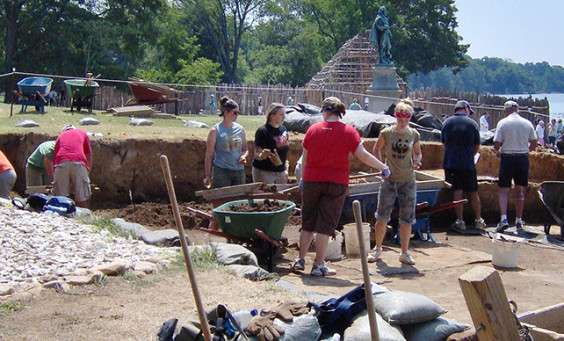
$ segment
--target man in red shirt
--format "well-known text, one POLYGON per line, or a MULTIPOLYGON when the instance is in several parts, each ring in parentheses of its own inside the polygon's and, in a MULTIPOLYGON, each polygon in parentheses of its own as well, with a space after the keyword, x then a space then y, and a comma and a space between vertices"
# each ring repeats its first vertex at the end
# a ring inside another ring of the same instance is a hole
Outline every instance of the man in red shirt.
POLYGON ((54 182, 53 191, 55 195, 69 196, 72 192, 77 206, 86 208, 88 199, 91 193, 90 189, 89 172, 92 152, 90 142, 86 132, 80 129, 76 129, 73 125, 68 124, 64 126, 62 132, 57 139, 53 155, 54 175, 54 182))

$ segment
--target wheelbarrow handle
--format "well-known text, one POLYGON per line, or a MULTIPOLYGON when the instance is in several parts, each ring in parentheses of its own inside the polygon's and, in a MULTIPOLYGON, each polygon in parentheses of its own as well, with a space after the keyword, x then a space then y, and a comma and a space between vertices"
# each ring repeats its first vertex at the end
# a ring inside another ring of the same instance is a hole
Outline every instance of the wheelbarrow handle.
POLYGON ((264 231, 257 229, 254 230, 254 231, 257 236, 262 239, 270 243, 276 247, 280 246, 279 245, 278 241, 264 232, 264 231))
POLYGON ((192 207, 187 206, 186 209, 194 213, 198 216, 202 218, 207 219, 209 220, 217 223, 217 219, 212 215, 196 209, 190 208, 192 207))

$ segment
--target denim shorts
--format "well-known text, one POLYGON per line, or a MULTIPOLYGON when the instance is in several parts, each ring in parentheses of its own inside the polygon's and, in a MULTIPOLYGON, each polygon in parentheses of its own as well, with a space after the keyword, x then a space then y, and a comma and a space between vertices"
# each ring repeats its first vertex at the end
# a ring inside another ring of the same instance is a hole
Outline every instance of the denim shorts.
POLYGON ((378 199, 378 208, 375 216, 377 220, 388 222, 390 219, 391 213, 395 207, 396 198, 399 203, 399 220, 400 224, 408 224, 413 225, 416 221, 415 215, 416 199, 416 183, 412 182, 398 183, 384 180, 380 187, 378 199))
POLYGON ((220 188, 225 187, 245 184, 246 175, 244 170, 231 170, 215 166, 213 166, 212 171, 212 180, 211 180, 213 188, 220 188))

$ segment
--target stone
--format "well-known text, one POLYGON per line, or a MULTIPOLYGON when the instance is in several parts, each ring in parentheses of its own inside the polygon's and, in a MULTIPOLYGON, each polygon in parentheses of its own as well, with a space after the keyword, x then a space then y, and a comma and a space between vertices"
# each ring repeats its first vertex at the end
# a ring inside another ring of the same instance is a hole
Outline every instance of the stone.
POLYGON ((133 268, 134 271, 138 271, 143 272, 147 274, 153 274, 158 272, 156 265, 153 263, 141 261, 135 264, 133 268))
POLYGON ((11 286, 7 284, 0 283, 0 296, 3 296, 12 294, 14 292, 14 288, 11 286))
POLYGON ((43 287, 46 288, 50 288, 54 289, 58 292, 62 292, 65 293, 69 291, 71 289, 70 288, 69 284, 63 281, 57 280, 53 281, 51 281, 43 284, 43 287))
POLYGON ((111 219, 112 222, 123 230, 126 231, 133 233, 136 237, 138 237, 146 233, 150 232, 152 231, 148 229, 142 225, 141 224, 128 222, 121 218, 115 218, 111 219))
POLYGON ((64 281, 69 284, 72 285, 85 285, 90 284, 94 282, 94 277, 95 276, 92 275, 88 276, 67 276, 63 277, 64 281))
POLYGON ((103 273, 103 274, 111 276, 112 275, 117 275, 123 272, 126 268, 126 264, 125 262, 120 260, 118 260, 108 263, 104 263, 94 267, 90 269, 91 272, 95 272, 98 271, 103 273))
POLYGON ((178 245, 180 244, 178 232, 177 230, 169 229, 162 230, 152 231, 142 234, 139 238, 149 245, 168 245, 166 246, 178 245))

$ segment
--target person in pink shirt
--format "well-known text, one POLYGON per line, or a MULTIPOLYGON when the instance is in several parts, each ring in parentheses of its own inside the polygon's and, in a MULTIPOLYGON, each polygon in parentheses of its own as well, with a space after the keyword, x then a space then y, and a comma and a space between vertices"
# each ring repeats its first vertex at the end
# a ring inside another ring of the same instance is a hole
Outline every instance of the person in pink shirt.
POLYGON ((87 207, 87 201, 91 194, 90 187, 89 172, 92 152, 91 149, 90 141, 85 131, 76 128, 73 125, 69 124, 64 126, 62 132, 57 139, 53 155, 54 174, 53 195, 69 196, 74 192, 74 199, 78 207, 87 207))

